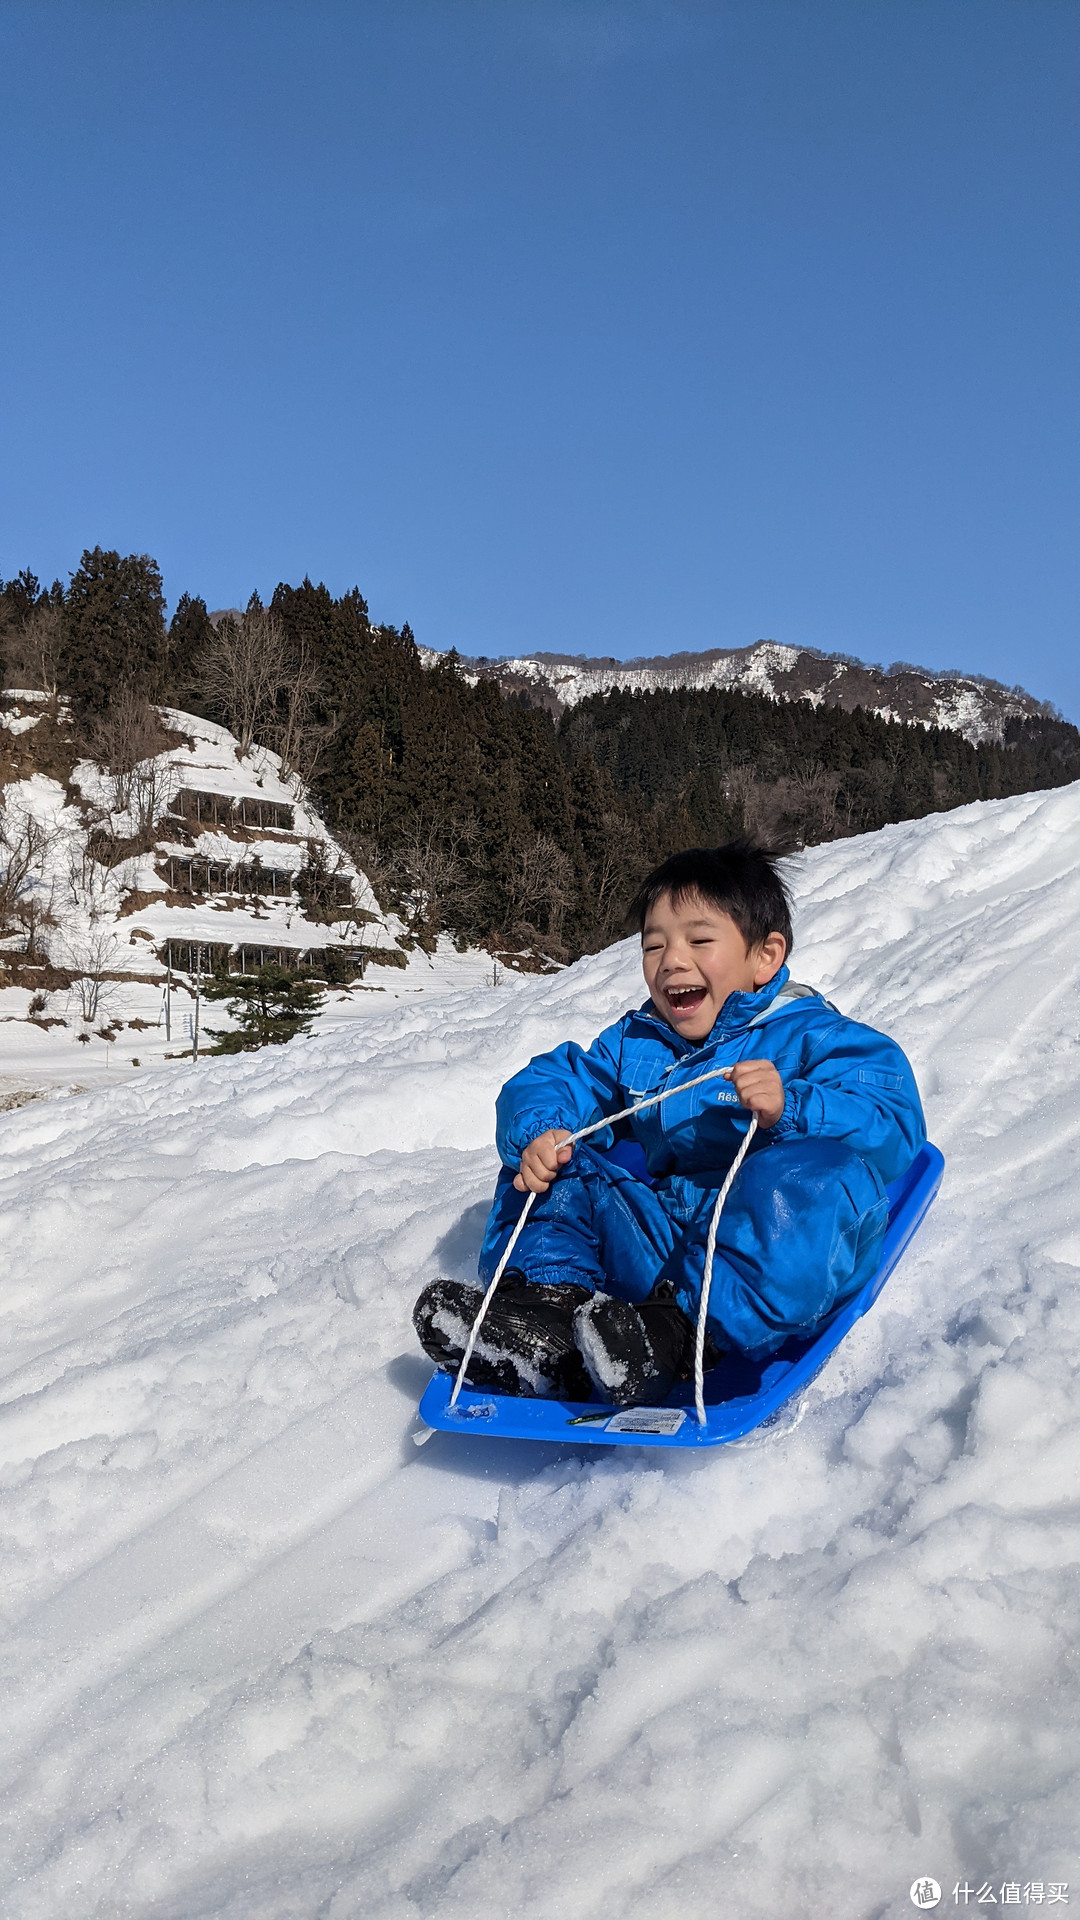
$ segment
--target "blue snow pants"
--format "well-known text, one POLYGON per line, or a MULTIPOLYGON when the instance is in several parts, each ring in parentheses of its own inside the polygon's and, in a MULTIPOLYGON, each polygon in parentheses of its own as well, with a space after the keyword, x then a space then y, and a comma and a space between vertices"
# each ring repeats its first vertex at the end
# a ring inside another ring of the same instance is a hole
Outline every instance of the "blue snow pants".
MULTIPOLYGON (((888 1202, 879 1176, 851 1150, 829 1139, 785 1139, 749 1153, 719 1220, 708 1316, 710 1330, 720 1343, 758 1358, 776 1349, 790 1334, 807 1335, 861 1288, 876 1268, 888 1218, 888 1202)), ((700 1299, 708 1224, 718 1189, 680 1175, 653 1184, 583 1143, 559 1177, 535 1203, 511 1261, 532 1280, 575 1284, 641 1302, 659 1281, 671 1281, 682 1310, 695 1319, 700 1299)), ((501 1171, 480 1254, 479 1278, 488 1283, 525 1201, 507 1168, 501 1171)))

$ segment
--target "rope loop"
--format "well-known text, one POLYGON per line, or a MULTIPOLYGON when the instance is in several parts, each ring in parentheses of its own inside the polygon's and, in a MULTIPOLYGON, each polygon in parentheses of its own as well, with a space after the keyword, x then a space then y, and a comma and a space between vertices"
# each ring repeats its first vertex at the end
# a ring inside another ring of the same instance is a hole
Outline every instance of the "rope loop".
POLYGON ((704 1370, 704 1347, 708 1306, 711 1289, 717 1227, 723 1208, 758 1126, 756 1113, 752 1113, 750 1123, 743 1141, 721 1188, 711 1213, 696 1331, 694 1379, 696 1410, 699 1426, 705 1428, 706 1416, 703 1394, 704 1370))
MULTIPOLYGON (((700 1426, 705 1424, 703 1393, 703 1361, 706 1314, 711 1283, 717 1224, 725 1202, 757 1128, 757 1115, 752 1114, 748 1130, 719 1193, 711 1215, 695 1348, 695 1401, 700 1426)), ((483 1297, 472 1325, 448 1404, 452 1410, 458 1400, 479 1333, 537 1195, 531 1191, 527 1193, 520 1215, 483 1297)), ((623 1110, 570 1134, 560 1145, 571 1146, 592 1134, 617 1123, 641 1111, 716 1078, 731 1079, 733 1067, 714 1069, 676 1086, 646 1097, 623 1110)))

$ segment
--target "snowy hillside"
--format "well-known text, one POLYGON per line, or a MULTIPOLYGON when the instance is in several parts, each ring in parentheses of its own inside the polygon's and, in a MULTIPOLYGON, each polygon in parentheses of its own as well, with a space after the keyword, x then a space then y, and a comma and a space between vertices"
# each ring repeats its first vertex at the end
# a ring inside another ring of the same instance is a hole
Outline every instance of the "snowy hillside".
MULTIPOLYGON (((494 677, 506 694, 527 692, 546 701, 557 712, 590 696, 621 690, 726 689, 853 710, 859 706, 886 719, 935 725, 962 733, 972 744, 1002 740, 1008 721, 1045 715, 1052 710, 1020 689, 957 673, 939 675, 901 663, 888 669, 864 665, 845 656, 761 640, 749 647, 621 661, 549 654, 489 661, 462 661, 467 678, 494 677)), ((435 665, 442 655, 420 648, 425 665, 435 665)))
MULTIPOLYGON (((492 976, 488 954, 458 954, 446 937, 432 956, 403 941, 403 923, 381 911, 369 882, 330 833, 296 774, 285 773, 277 755, 256 744, 245 754, 227 729, 188 713, 159 709, 172 744, 119 776, 82 757, 62 706, 58 716, 40 693, 11 691, 0 698, 0 900, 7 924, 0 926, 0 1103, 28 1092, 82 1086, 178 1058, 192 1048, 195 1020, 194 977, 222 964, 235 973, 272 961, 309 964, 335 988, 323 1024, 364 1016, 375 1000, 492 976), (162 994, 170 981, 168 1021, 162 994)), ((212 1021, 228 1026, 230 1017, 219 1006, 212 1021)))
POLYGON ((885 1293, 814 1386, 794 1431, 708 1456, 504 1446, 440 1434, 418 1452, 408 1436, 427 1368, 413 1345, 408 1310, 424 1279, 471 1270, 493 1174, 492 1102, 500 1081, 537 1049, 594 1032, 641 992, 634 949, 625 943, 562 974, 389 1008, 352 1029, 0 1116, 4 1243, 0 1511, 4 1556, 3 1847, 0 1907, 7 1919, 272 1920, 704 1920, 901 1919, 917 1876, 1002 1904, 1080 1901, 1076 1811, 1080 1792, 1080 1451, 1079 972, 1080 786, 966 809, 816 849, 800 862, 795 972, 909 1049, 948 1168, 938 1205, 885 1293))

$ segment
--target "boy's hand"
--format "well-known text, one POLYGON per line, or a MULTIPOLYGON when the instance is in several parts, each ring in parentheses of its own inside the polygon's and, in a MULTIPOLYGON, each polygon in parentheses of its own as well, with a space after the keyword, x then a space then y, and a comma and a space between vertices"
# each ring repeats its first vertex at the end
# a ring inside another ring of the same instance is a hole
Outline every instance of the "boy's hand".
POLYGON ((558 1128, 549 1130, 532 1141, 525 1149, 521 1157, 520 1169, 513 1182, 515 1188, 522 1192, 528 1191, 540 1194, 546 1192, 562 1167, 568 1163, 572 1154, 572 1149, 561 1144, 571 1137, 569 1130, 558 1128))
POLYGON ((759 1059, 742 1061, 732 1069, 730 1077, 742 1104, 756 1112, 759 1127, 766 1129, 776 1124, 782 1115, 785 1103, 785 1089, 777 1070, 771 1061, 759 1059))

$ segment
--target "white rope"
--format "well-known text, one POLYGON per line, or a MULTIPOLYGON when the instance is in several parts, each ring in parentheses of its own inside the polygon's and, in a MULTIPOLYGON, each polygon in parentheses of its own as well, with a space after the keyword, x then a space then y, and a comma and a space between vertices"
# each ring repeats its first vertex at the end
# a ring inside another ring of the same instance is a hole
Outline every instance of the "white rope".
POLYGON ((756 1113, 752 1113, 748 1130, 719 1192, 711 1214, 707 1240, 705 1261, 696 1332, 694 1377, 695 1403, 699 1426, 706 1426, 706 1416, 703 1396, 705 1331, 712 1276, 717 1227, 726 1200, 748 1150, 758 1125, 756 1113))
POLYGON ((495 1293, 537 1194, 531 1190, 527 1195, 520 1215, 474 1319, 449 1402, 450 1409, 456 1404, 474 1348, 476 1339, 495 1293))
MULTIPOLYGON (((537 1194, 529 1191, 520 1215, 474 1319, 448 1404, 451 1410, 458 1400, 479 1332, 537 1194)), ((695 1078, 647 1097, 620 1111, 567 1136, 559 1145, 559 1149, 573 1144, 642 1110, 718 1077, 730 1080, 734 1068, 712 1069, 695 1078)), ((711 1286, 711 1262, 716 1223, 722 1206, 756 1128, 756 1116, 752 1116, 749 1130, 719 1196, 710 1229, 711 1239, 707 1255, 706 1276, 711 1286)), ((698 1355, 703 1351, 704 1321, 703 1315, 699 1321, 698 1355)))

